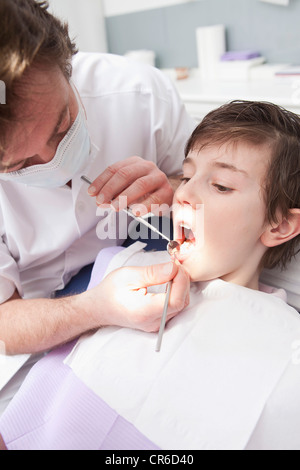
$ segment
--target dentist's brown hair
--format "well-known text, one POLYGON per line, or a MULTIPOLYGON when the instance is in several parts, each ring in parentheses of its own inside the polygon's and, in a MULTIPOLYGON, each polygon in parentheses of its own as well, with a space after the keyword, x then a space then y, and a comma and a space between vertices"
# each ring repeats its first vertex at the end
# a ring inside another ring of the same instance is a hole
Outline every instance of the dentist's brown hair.
POLYGON ((31 0, 0 0, 0 79, 4 82, 6 90, 6 104, 0 104, 0 155, 5 143, 5 134, 14 123, 14 111, 16 104, 21 98, 24 79, 29 68, 42 67, 47 71, 50 67, 58 66, 65 76, 69 79, 71 75, 71 58, 77 52, 75 44, 70 39, 68 33, 68 27, 48 12, 48 2, 31 0))

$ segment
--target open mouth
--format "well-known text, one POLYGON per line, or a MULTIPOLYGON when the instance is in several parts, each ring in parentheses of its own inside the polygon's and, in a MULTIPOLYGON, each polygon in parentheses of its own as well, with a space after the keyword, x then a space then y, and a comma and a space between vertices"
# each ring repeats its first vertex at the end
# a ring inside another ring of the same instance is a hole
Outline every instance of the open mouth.
POLYGON ((190 250, 194 248, 195 246, 196 241, 195 236, 191 228, 187 223, 183 222, 182 222, 178 224, 178 227, 177 240, 180 244, 180 254, 183 255, 187 254, 190 250))

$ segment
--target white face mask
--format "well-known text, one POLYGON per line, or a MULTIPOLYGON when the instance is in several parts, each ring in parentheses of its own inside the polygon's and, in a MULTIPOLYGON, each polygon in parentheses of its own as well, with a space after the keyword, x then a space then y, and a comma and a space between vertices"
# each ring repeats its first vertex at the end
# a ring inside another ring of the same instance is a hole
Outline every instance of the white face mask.
POLYGON ((91 146, 84 111, 80 99, 77 95, 77 91, 74 90, 78 102, 79 110, 77 117, 70 129, 58 146, 55 155, 51 161, 47 163, 30 166, 30 167, 7 173, 0 173, 0 180, 22 183, 30 186, 48 188, 54 188, 63 186, 71 180, 76 175, 84 169, 89 162, 91 146))

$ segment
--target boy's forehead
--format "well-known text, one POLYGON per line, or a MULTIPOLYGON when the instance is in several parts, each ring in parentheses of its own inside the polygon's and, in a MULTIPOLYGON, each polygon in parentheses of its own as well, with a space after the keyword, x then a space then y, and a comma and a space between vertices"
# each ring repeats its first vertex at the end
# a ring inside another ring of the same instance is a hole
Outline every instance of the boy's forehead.
POLYGON ((272 153, 272 149, 271 145, 267 143, 263 144, 255 144, 244 141, 230 141, 220 144, 209 143, 200 145, 192 149, 191 150, 183 162, 183 166, 189 165, 192 166, 197 167, 204 164, 210 167, 221 168, 227 169, 247 175, 255 174, 260 176, 264 175, 269 165, 272 153))

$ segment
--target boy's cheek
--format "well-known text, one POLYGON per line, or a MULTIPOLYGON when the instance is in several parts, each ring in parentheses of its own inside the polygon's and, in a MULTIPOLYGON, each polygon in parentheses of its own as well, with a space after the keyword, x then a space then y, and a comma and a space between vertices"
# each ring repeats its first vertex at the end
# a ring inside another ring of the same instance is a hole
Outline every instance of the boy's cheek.
POLYGON ((182 237, 181 238, 182 231, 179 226, 175 223, 174 225, 173 232, 173 239, 177 241, 180 241, 182 237))

